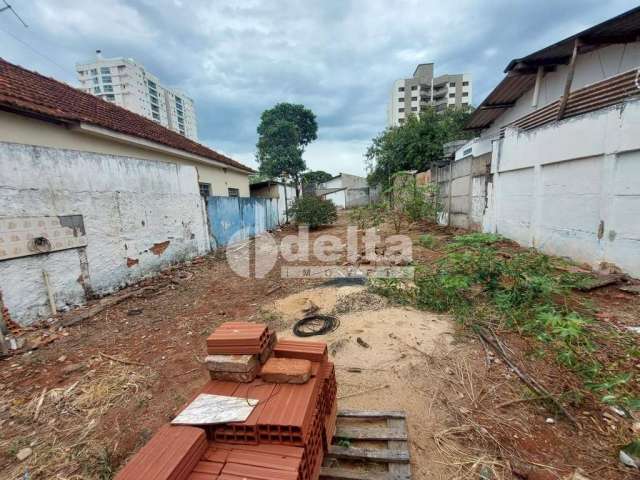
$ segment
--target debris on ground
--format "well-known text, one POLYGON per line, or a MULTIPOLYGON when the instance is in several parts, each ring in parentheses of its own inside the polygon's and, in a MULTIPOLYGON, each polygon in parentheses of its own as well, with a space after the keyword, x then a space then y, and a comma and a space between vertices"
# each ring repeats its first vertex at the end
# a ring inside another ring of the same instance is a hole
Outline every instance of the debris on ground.
POLYGON ((619 457, 621 462, 625 465, 633 468, 640 469, 640 439, 635 440, 620 450, 619 457))
MULTIPOLYGON (((13 480, 24 478, 26 470, 33 480, 56 478, 110 479, 115 471, 200 389, 205 375, 203 339, 222 321, 261 321, 288 336, 295 321, 303 317, 306 298, 320 307, 320 314, 337 314, 342 322, 338 330, 316 338, 326 341, 340 381, 341 407, 364 409, 406 409, 409 431, 416 432, 411 441, 412 464, 417 478, 479 478, 481 468, 493 470, 496 480, 519 478, 564 479, 580 467, 591 480, 631 480, 638 472, 618 459, 621 447, 640 435, 637 410, 631 408, 639 390, 635 379, 624 374, 638 367, 636 330, 640 316, 640 296, 620 289, 637 285, 637 281, 607 285, 584 293, 574 286, 565 303, 581 316, 531 316, 515 330, 497 318, 494 300, 509 301, 515 295, 549 291, 548 276, 510 275, 496 294, 483 287, 454 300, 455 305, 466 308, 469 302, 479 308, 446 310, 385 307, 375 310, 361 301, 339 313, 334 310, 344 297, 366 290, 363 279, 289 279, 285 285, 276 275, 250 280, 236 276, 218 254, 177 267, 194 273, 188 282, 172 281, 171 270, 123 290, 138 293, 95 311, 68 329, 48 322, 9 335, 26 340, 23 348, 1 362, 0 378, 0 472, 13 480), (488 355, 478 338, 463 326, 478 317, 489 320, 513 360, 561 400, 584 427, 580 433, 521 383, 510 367, 495 354, 488 355), (608 366, 584 370, 598 375, 589 388, 606 390, 589 391, 576 373, 557 364, 567 354, 562 338, 599 342, 587 367, 608 366), (612 389, 617 396, 607 401, 632 413, 624 418, 600 402, 612 389), (15 458, 20 449, 29 447, 34 453, 21 463, 15 458), (578 336, 552 337, 550 341, 540 341, 537 335, 572 334, 577 326, 578 336), (366 350, 355 341, 359 335, 372 347, 366 350), (126 313, 138 307, 144 311, 134 319, 126 313), (64 366, 85 366, 64 375, 64 366), (521 283, 533 280, 533 288, 520 289, 521 283), (95 352, 107 351, 114 361, 95 352), (123 359, 141 364, 122 364, 123 359)), ((464 233, 426 223, 412 226, 408 234, 417 236, 434 232, 440 241, 433 251, 415 245, 414 260, 420 267, 445 260, 453 237, 464 233)), ((505 259, 544 260, 513 244, 500 242, 496 259, 502 267, 505 259)), ((331 233, 345 239, 346 226, 340 223, 309 236, 331 233)), ((556 276, 594 276, 590 268, 571 271, 558 268, 556 276)), ((391 285, 389 289, 410 298, 417 286, 391 285)), ((499 312, 519 313, 507 302, 499 312)), ((468 254, 469 248, 459 248, 455 253, 468 254)), ((76 309, 84 313, 92 305, 76 309)), ((59 315, 75 315, 74 310, 59 315)))
POLYGON ((334 314, 339 315, 353 312, 366 311, 374 311, 386 308, 389 304, 389 300, 379 295, 375 294, 363 289, 363 290, 339 296, 337 299, 333 312, 334 314))

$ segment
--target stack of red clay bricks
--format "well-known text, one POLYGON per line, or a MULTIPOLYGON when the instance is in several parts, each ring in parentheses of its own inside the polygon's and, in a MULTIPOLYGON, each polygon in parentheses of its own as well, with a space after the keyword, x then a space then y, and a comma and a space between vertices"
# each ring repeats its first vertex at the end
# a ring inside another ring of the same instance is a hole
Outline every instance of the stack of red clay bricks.
POLYGON ((242 322, 228 322, 219 327, 207 340, 207 365, 211 379, 194 397, 202 393, 259 400, 246 421, 211 425, 204 427, 164 426, 137 455, 120 472, 115 480, 318 480, 322 460, 335 432, 337 405, 337 387, 334 366, 328 359, 326 343, 278 339, 265 325, 242 322))

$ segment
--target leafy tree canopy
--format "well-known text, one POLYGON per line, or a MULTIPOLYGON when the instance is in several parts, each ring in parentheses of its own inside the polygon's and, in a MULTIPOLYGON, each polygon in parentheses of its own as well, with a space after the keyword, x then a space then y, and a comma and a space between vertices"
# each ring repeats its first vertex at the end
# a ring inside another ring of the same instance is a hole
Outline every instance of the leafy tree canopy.
POLYGON ((373 139, 365 155, 369 173, 368 180, 371 185, 381 184, 387 188, 394 173, 405 170, 413 170, 424 171, 430 168, 432 163, 440 160, 443 155, 443 145, 452 141, 471 138, 471 134, 462 130, 473 110, 466 108, 449 108, 442 112, 436 112, 434 108, 428 108, 418 116, 410 115, 404 125, 388 128, 373 139))
POLYGON ((334 177, 332 175, 326 172, 321 170, 315 171, 307 171, 302 174, 302 181, 303 185, 316 185, 325 182, 329 180, 334 177))
POLYGON ((260 166, 260 172, 271 177, 289 176, 294 179, 297 186, 300 174, 306 167, 302 155, 306 146, 317 138, 317 124, 315 115, 312 111, 299 104, 279 103, 272 108, 264 111, 261 116, 261 120, 257 130, 259 136, 257 146, 257 160, 260 166))

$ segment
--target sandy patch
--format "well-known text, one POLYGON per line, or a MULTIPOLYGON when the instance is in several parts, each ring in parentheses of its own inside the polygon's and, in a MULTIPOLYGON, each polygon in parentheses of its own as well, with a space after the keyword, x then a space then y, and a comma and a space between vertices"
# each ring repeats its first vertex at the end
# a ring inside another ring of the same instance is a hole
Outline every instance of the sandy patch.
POLYGON ((362 291, 366 288, 362 286, 341 286, 339 287, 327 286, 307 290, 297 293, 276 301, 266 308, 281 316, 285 320, 292 323, 304 316, 303 309, 311 302, 320 308, 319 313, 327 314, 333 311, 335 307, 339 297, 348 295, 357 292, 362 291))
MULTIPOLYGON (((454 325, 449 317, 416 310, 411 308, 393 308, 371 311, 363 311, 340 315, 340 327, 330 334, 309 338, 328 342, 331 357, 335 364, 339 389, 339 408, 393 410, 406 410, 412 459, 413 479, 446 478, 446 468, 433 440, 433 435, 447 428, 447 413, 434 399, 443 386, 446 369, 452 359, 454 325)), ((363 291, 362 287, 342 287, 338 289, 317 289, 297 295, 296 302, 309 297, 322 301, 329 312, 337 297, 363 291)), ((279 332, 279 338, 293 337, 290 329, 279 332)), ((290 296, 283 304, 294 305, 290 296)))

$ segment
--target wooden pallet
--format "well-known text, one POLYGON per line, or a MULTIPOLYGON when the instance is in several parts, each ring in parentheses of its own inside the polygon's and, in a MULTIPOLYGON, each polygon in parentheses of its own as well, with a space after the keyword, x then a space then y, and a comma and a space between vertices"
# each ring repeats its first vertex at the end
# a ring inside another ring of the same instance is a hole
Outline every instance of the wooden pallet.
POLYGON ((401 411, 368 411, 342 410, 338 413, 336 431, 333 442, 323 464, 320 477, 325 479, 346 480, 411 480, 411 474, 405 413, 401 411), (349 446, 341 446, 337 444, 341 440, 350 442, 349 446))

